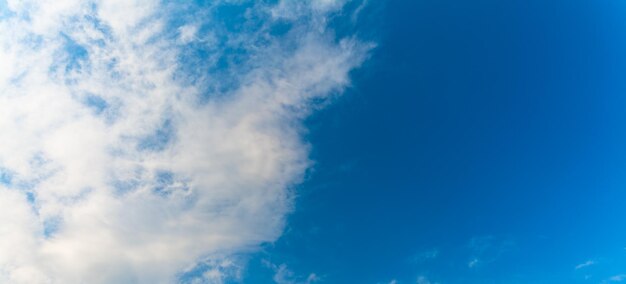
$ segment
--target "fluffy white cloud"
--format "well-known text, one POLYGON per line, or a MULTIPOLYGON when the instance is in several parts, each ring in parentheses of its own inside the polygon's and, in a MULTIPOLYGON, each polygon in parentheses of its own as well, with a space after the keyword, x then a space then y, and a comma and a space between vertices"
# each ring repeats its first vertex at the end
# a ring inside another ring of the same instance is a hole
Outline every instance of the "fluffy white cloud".
POLYGON ((341 9, 344 1, 317 0, 297 2, 284 0, 274 4, 227 0, 218 1, 201 8, 186 4, 160 4, 156 1, 132 0, 83 1, 79 0, 45 1, 9 0, 0 17, 0 215, 0 283, 169 283, 179 281, 182 275, 200 264, 209 267, 193 281, 219 283, 237 267, 228 258, 274 240, 282 233, 284 217, 290 210, 291 187, 300 181, 309 164, 307 143, 301 139, 301 121, 312 109, 311 103, 341 91, 349 84, 348 72, 362 63, 370 46, 351 38, 337 39, 326 25, 328 18, 341 9))

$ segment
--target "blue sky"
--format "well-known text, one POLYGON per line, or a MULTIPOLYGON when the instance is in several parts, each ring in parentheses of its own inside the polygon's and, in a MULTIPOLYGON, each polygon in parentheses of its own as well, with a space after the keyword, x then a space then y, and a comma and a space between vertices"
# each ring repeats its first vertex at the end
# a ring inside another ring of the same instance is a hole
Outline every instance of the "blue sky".
POLYGON ((626 149, 626 55, 625 4, 619 1, 374 0, 163 1, 91 0, 34 1, 0 0, 0 103, 0 225, 0 283, 261 283, 294 284, 328 283, 415 284, 478 283, 626 283, 626 149))
POLYGON ((626 266, 626 250, 624 174, 626 134, 624 104, 626 60, 626 23, 623 19, 624 2, 613 1, 426 1, 377 2, 364 11, 371 17, 357 30, 380 41, 370 60, 353 74, 353 85, 342 98, 307 121, 315 169, 301 187, 297 205, 284 236, 261 257, 287 263, 298 273, 315 272, 329 283, 421 283, 475 283, 610 283, 622 281, 626 266))

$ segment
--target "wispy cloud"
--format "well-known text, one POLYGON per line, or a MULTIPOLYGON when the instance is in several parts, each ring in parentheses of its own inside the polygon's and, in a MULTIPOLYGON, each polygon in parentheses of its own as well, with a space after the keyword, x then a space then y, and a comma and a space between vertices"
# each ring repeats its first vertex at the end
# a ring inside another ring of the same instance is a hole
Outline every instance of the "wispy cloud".
POLYGON ((504 254, 515 248, 515 242, 511 239, 507 237, 498 237, 490 235, 486 236, 475 237, 470 240, 468 245, 471 255, 471 257, 467 264, 468 268, 475 268, 496 261, 504 254))
POLYGON ((619 274, 621 275, 616 275, 609 278, 609 281, 614 282, 620 282, 626 280, 626 274, 619 274))
POLYGON ((478 265, 480 261, 478 258, 473 258, 475 259, 471 259, 468 263, 468 267, 471 268, 472 268, 478 265))
POLYGON ((416 255, 412 257, 411 261, 419 264, 422 263, 435 259, 439 256, 439 251, 437 248, 433 248, 416 254, 416 255))
POLYGON ((596 264, 596 262, 592 260, 589 260, 585 262, 577 265, 575 267, 576 270, 584 268, 596 264))
POLYGON ((311 273, 304 277, 297 275, 291 270, 284 263, 279 265, 274 264, 268 261, 263 261, 266 266, 274 271, 273 281, 277 284, 310 284, 321 281, 321 277, 314 273, 311 273))
POLYGON ((419 284, 439 284, 436 282, 431 282, 427 277, 423 276, 419 276, 416 283, 419 284))
POLYGON ((0 210, 0 283, 171 283, 195 276, 215 284, 240 270, 232 256, 278 238, 292 206, 290 188, 301 180, 309 164, 307 143, 301 139, 301 120, 314 109, 311 101, 321 101, 349 86, 349 72, 364 60, 370 46, 350 37, 337 39, 327 23, 344 5, 343 0, 279 1, 274 4, 262 1, 213 1, 201 7, 185 2, 134 1, 120 0, 94 1, 70 0, 51 1, 9 0, 0 13, 0 210))

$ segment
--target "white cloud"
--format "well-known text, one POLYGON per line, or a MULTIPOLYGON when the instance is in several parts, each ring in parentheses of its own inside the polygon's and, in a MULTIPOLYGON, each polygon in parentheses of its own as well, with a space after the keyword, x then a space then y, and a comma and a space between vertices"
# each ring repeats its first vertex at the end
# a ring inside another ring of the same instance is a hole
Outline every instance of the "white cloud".
POLYGON ((0 283, 172 283, 184 272, 205 265, 202 282, 217 283, 239 270, 230 262, 233 255, 254 249, 259 244, 276 240, 282 232, 285 216, 291 209, 290 188, 300 181, 309 164, 308 146, 302 139, 301 119, 311 111, 310 100, 325 98, 349 85, 348 73, 364 60, 369 46, 351 38, 335 40, 324 19, 341 7, 344 1, 310 1, 291 7, 285 0, 274 6, 219 0, 197 13, 183 4, 167 5, 152 1, 106 0, 108 1, 8 1, 7 6, 15 15, 0 20, 0 174, 10 178, 0 186, 0 283), (242 12, 247 21, 259 23, 234 32, 221 25, 215 6, 251 4, 242 12), (274 37, 269 31, 273 20, 292 19, 294 32, 274 37), (308 15, 309 21, 274 16, 278 8, 285 15, 308 15), (203 56, 193 56, 194 49, 201 49, 203 56))
POLYGON ((198 27, 193 25, 186 25, 179 28, 179 34, 180 40, 184 43, 189 43, 194 41, 197 33, 198 31, 198 27))
POLYGON ((577 265, 575 267, 576 270, 584 268, 595 264, 595 261, 591 260, 589 260, 585 262, 577 265))
POLYGON ((266 266, 274 271, 273 281, 277 284, 309 284, 321 281, 321 277, 314 273, 307 274, 309 276, 304 277, 297 275, 291 270, 290 270, 286 264, 282 264, 278 265, 272 263, 268 261, 263 261, 266 266))

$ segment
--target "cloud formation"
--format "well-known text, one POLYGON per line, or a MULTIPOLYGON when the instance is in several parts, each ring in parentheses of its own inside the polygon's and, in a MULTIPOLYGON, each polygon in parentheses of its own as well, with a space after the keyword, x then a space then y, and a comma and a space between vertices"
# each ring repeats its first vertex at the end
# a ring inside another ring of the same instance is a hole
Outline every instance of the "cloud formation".
POLYGON ((0 283, 220 283, 241 271, 230 257, 277 239, 283 230, 285 216, 290 210, 291 188, 301 180, 310 163, 301 121, 319 103, 349 86, 349 72, 363 62, 370 46, 353 38, 337 38, 327 24, 343 10, 344 0, 276 1, 221 0, 209 4, 169 3, 142 0, 62 1, 9 0, 0 4, 0 159, 0 283))
POLYGON ((581 263, 575 266, 575 268, 576 270, 584 268, 596 264, 596 262, 592 260, 589 260, 583 263, 581 263))
POLYGON ((321 277, 314 273, 310 273, 305 277, 298 275, 296 275, 293 271, 289 269, 287 265, 283 263, 284 264, 276 265, 266 260, 263 261, 264 265, 274 271, 272 279, 276 284, 309 284, 321 281, 321 277))

